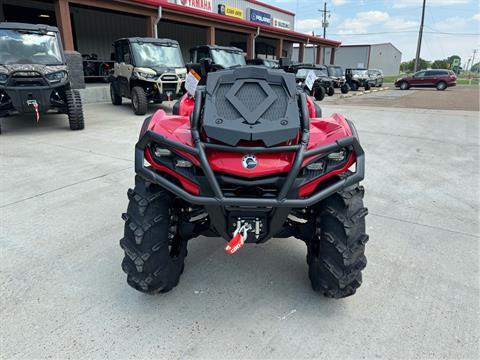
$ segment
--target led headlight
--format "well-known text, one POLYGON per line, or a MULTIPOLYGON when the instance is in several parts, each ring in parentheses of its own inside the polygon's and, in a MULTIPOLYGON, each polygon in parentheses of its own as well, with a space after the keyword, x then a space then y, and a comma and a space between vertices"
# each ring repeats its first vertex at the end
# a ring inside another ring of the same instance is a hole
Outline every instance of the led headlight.
POLYGON ((49 82, 53 83, 60 82, 66 78, 67 77, 67 73, 64 71, 58 71, 60 72, 49 73, 51 74, 46 74, 45 76, 49 82))
POLYGON ((142 78, 151 80, 157 78, 157 76, 156 74, 152 74, 139 71, 134 72, 134 73, 137 77, 141 77, 142 78))
POLYGON ((155 147, 154 149, 154 153, 155 157, 159 157, 158 158, 162 157, 171 156, 172 154, 170 150, 158 147, 155 147))
POLYGON ((193 165, 190 161, 181 159, 176 159, 175 164, 176 167, 185 168, 189 168, 193 167, 193 165))
POLYGON ((327 155, 327 158, 332 161, 339 162, 341 162, 345 160, 347 153, 346 148, 345 150, 344 148, 337 152, 333 152, 327 155))
POLYGON ((0 74, 0 83, 5 83, 8 79, 8 75, 6 74, 0 74))
POLYGON ((322 160, 318 160, 320 161, 313 162, 306 166, 307 169, 311 171, 323 171, 325 167, 325 162, 322 160))

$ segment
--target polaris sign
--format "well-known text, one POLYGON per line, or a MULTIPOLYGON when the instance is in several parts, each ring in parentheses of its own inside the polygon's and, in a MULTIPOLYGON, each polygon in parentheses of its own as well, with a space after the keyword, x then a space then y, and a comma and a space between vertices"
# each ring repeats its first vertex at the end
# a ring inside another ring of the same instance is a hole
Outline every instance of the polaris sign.
POLYGON ((249 13, 249 20, 252 22, 259 23, 265 25, 271 26, 272 24, 272 15, 261 11, 250 8, 248 9, 249 13))

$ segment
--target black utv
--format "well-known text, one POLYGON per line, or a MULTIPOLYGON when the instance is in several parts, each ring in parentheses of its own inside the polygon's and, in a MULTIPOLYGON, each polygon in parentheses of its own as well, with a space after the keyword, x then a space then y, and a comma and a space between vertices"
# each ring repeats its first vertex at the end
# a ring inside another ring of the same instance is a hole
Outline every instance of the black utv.
POLYGON ((328 65, 327 68, 328 74, 332 80, 334 88, 340 88, 342 94, 346 94, 349 92, 350 88, 348 84, 347 83, 343 69, 341 66, 332 65, 328 65))
POLYGON ((307 93, 311 96, 313 96, 316 100, 320 101, 324 99, 325 95, 332 96, 334 95, 335 91, 333 86, 333 82, 330 78, 326 67, 322 65, 304 64, 297 64, 289 67, 286 71, 294 73, 296 79, 297 85, 302 86, 307 93), (315 74, 317 78, 311 90, 305 85, 305 81, 308 75, 311 71, 315 74))
POLYGON ((247 65, 243 50, 235 47, 229 47, 213 45, 200 45, 202 46, 197 46, 190 49, 190 63, 187 64, 187 68, 195 70, 201 77, 200 84, 201 85, 205 84, 207 75, 208 73, 220 70, 243 66, 247 65))
POLYGON ((18 23, 0 23, 0 117, 6 116, 17 113, 22 114, 29 113, 35 115, 38 123, 41 115, 53 110, 68 115, 70 130, 79 130, 84 129, 84 120, 81 97, 78 88, 84 87, 82 61, 81 55, 74 52, 64 53, 58 28, 49 26, 18 23))
POLYGON ((353 69, 350 68, 345 70, 345 77, 348 84, 352 91, 357 91, 360 87, 364 87, 366 91, 370 90, 372 86, 375 86, 375 81, 371 79, 368 73, 368 69, 363 69, 361 68, 353 69))

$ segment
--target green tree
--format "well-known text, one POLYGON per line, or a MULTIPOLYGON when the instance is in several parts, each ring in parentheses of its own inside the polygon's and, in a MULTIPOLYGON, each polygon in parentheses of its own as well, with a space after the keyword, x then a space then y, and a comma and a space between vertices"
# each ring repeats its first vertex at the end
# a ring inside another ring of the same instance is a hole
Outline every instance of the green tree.
MULTIPOLYGON (((414 70, 415 62, 415 58, 411 60, 406 62, 402 62, 400 66, 400 70, 403 72, 408 72, 406 73, 413 72, 414 70)), ((422 70, 426 69, 430 67, 430 62, 424 59, 420 58, 419 63, 418 70, 422 70)))
POLYGON ((436 60, 431 63, 431 68, 434 69, 448 69, 450 64, 447 59, 443 60, 436 60))
POLYGON ((458 62, 461 63, 461 57, 457 55, 452 55, 447 58, 447 62, 452 65, 455 59, 458 59, 458 62))

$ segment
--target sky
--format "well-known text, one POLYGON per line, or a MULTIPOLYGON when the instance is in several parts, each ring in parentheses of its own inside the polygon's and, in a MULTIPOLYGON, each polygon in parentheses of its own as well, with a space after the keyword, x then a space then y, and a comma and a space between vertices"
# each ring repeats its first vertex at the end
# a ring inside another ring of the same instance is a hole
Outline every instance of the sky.
MULTIPOLYGON (((327 0, 327 10, 331 10, 327 32, 327 38, 338 40, 345 44, 366 44, 390 42, 402 51, 402 61, 410 60, 415 57, 422 6, 422 0, 327 0)), ((480 60, 480 2, 476 0, 427 0, 424 35, 422 45, 421 57, 428 60, 444 59, 452 55, 459 55, 462 59, 462 66, 471 57, 474 49, 478 49, 475 63, 480 60)), ((296 20, 295 29, 300 32, 311 33, 322 36, 323 32, 321 25, 322 14, 318 10, 323 8, 323 0, 272 0, 267 3, 295 12, 296 20)))

